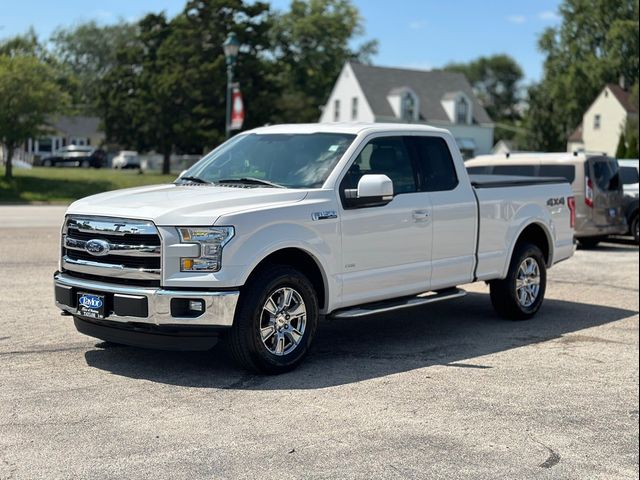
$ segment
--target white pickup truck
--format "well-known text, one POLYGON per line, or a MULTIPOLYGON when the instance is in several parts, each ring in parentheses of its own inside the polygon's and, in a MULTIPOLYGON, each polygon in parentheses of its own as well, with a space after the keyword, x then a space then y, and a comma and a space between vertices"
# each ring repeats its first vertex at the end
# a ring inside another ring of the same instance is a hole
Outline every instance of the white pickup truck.
POLYGON ((268 373, 286 372, 299 364, 310 348, 320 316, 348 319, 464 296, 457 286, 476 281, 489 282, 491 302, 499 314, 512 319, 528 319, 540 309, 545 293, 547 268, 573 255, 574 199, 565 179, 486 176, 470 177, 450 132, 425 126, 397 124, 308 124, 264 127, 241 133, 218 147, 183 174, 173 184, 142 187, 99 194, 74 202, 68 209, 62 230, 60 268, 54 275, 56 303, 82 333, 114 343, 168 349, 210 349, 221 336, 235 359, 247 369, 268 373))

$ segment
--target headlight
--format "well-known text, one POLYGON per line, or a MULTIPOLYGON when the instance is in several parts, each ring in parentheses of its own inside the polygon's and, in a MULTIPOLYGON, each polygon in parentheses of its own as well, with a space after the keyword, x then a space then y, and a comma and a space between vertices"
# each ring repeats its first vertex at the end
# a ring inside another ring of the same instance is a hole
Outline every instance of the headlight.
POLYGON ((180 270, 184 272, 216 272, 220 270, 221 266, 221 258, 223 248, 234 235, 234 227, 179 227, 178 229, 182 243, 192 243, 199 244, 200 248, 199 256, 194 258, 180 258, 180 270))

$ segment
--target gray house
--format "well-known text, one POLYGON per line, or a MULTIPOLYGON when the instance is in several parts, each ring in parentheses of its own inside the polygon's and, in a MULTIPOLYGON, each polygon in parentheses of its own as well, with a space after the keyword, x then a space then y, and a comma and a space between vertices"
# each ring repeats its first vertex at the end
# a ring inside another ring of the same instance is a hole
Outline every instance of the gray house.
POLYGON ((463 74, 438 70, 428 71, 370 66, 348 61, 343 67, 320 117, 320 122, 403 122, 427 124, 451 130, 461 150, 466 158, 481 154, 490 153, 493 143, 494 124, 484 108, 480 105, 469 83, 463 74))

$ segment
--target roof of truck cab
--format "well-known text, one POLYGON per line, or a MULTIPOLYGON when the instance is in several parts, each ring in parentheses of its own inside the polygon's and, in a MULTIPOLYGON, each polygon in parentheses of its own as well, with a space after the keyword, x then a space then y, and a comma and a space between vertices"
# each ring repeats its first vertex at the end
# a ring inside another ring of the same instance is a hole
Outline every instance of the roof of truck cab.
POLYGON ((320 133, 341 133, 357 135, 362 133, 389 132, 425 132, 448 133, 447 130, 422 124, 388 123, 361 123, 352 122, 350 123, 319 123, 297 124, 285 124, 268 126, 256 128, 243 133, 270 134, 293 134, 297 133, 301 134, 320 133))

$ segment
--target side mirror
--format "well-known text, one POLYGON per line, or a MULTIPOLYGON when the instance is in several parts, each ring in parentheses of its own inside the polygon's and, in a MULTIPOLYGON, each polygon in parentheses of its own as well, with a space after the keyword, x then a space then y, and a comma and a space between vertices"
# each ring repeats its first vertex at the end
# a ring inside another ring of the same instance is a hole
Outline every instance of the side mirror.
POLYGON ((367 207, 380 206, 385 205, 393 199, 393 182, 388 176, 380 174, 368 174, 362 176, 358 183, 357 189, 348 189, 344 191, 345 204, 348 208, 367 207))

